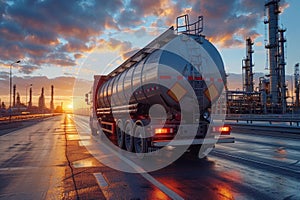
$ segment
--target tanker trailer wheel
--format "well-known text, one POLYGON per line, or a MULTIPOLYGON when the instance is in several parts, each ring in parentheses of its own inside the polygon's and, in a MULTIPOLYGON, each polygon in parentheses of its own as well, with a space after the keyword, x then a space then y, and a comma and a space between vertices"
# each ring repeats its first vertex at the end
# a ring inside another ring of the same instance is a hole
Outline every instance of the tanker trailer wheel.
POLYGON ((122 120, 120 120, 117 122, 116 133, 117 139, 117 143, 120 148, 124 148, 124 142, 125 138, 124 133, 124 128, 122 120))
POLYGON ((207 154, 211 151, 211 147, 212 148, 210 144, 209 145, 205 144, 201 144, 203 145, 194 145, 189 147, 191 148, 189 148, 187 153, 188 157, 190 157, 196 159, 205 159, 207 158, 207 154), (201 149, 201 153, 200 151, 201 149), (200 156, 199 154, 200 152, 200 156))
POLYGON ((134 139, 132 135, 133 135, 133 126, 131 122, 129 121, 127 121, 125 127, 125 135, 124 133, 125 144, 126 150, 130 152, 133 152, 134 148, 134 139))
POLYGON ((147 153, 148 149, 147 138, 145 137, 146 135, 145 129, 142 122, 141 121, 137 121, 134 126, 134 142, 135 152, 138 153, 147 153))

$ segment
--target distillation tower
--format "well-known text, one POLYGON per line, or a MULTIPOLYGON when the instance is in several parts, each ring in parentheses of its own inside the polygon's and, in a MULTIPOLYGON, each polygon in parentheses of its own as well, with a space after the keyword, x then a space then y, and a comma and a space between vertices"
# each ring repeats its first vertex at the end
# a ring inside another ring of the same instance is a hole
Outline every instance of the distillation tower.
POLYGON ((243 78, 243 91, 248 92, 253 92, 254 90, 253 73, 253 64, 252 55, 254 52, 252 47, 254 43, 252 41, 250 37, 246 39, 246 58, 242 60, 243 78))
POLYGON ((286 111, 286 95, 285 72, 285 64, 284 45, 286 41, 284 37, 285 29, 279 29, 278 23, 279 17, 280 12, 279 5, 280 0, 267 0, 265 6, 267 13, 267 19, 265 20, 265 24, 268 24, 268 44, 265 46, 268 51, 269 60, 270 92, 269 91, 270 106, 274 109, 280 109, 280 112, 285 113, 286 111))
POLYGON ((259 80, 259 86, 256 90, 254 86, 253 69, 254 66, 253 61, 253 42, 250 37, 246 39, 246 58, 242 59, 243 83, 243 91, 227 91, 227 107, 228 113, 247 113, 251 114, 268 113, 286 113, 287 111, 286 93, 285 72, 285 44, 286 40, 284 34, 286 30, 284 29, 280 29, 278 25, 280 10, 279 4, 280 0, 266 0, 265 4, 266 14, 266 18, 264 22, 266 25, 268 35, 266 41, 267 41, 265 47, 268 53, 267 57, 268 61, 269 74, 265 76, 270 78, 260 77, 259 80))

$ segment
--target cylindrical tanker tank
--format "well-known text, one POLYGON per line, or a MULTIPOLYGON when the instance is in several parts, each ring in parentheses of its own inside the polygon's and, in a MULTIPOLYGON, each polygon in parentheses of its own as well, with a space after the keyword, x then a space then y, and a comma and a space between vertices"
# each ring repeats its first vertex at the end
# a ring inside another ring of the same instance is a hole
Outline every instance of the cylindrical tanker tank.
MULTIPOLYGON (((226 143, 235 141, 229 137, 221 139, 215 135, 216 130, 220 132, 225 130, 215 126, 215 121, 223 121, 222 116, 218 113, 217 119, 209 115, 214 114, 215 109, 224 105, 223 99, 219 98, 226 86, 226 76, 222 59, 219 53, 212 43, 200 34, 202 30, 202 17, 199 17, 198 22, 191 24, 187 23, 185 31, 180 33, 177 25, 177 34, 172 27, 136 53, 107 75, 100 75, 94 80, 93 97, 93 116, 91 126, 92 130, 98 130, 106 135, 117 146, 130 152, 143 153, 154 151, 168 145, 172 141, 171 146, 184 146, 183 151, 191 145, 199 149, 205 142, 204 148, 208 149, 216 143, 226 143), (208 135, 210 140, 204 141, 208 135), (213 134, 207 134, 212 129, 213 134), (218 102, 217 106, 213 106, 215 102, 218 102), (198 28, 193 30, 193 26, 198 28)), ((227 135, 231 131, 227 128, 227 135)))
POLYGON ((162 82, 169 82, 170 87, 184 79, 188 81, 196 94, 199 104, 200 112, 204 112, 211 104, 211 100, 215 100, 219 95, 224 87, 225 72, 222 60, 220 55, 214 46, 202 36, 181 35, 183 36, 175 38, 162 48, 156 50, 121 73, 108 79, 102 86, 98 88, 97 97, 97 108, 111 108, 134 104, 147 105, 159 104, 164 105, 167 110, 169 107, 178 108, 178 100, 169 92, 169 88, 163 86, 162 82), (198 51, 197 55, 201 61, 197 63, 192 63, 192 57, 184 55, 186 52, 183 40, 184 36, 196 43, 193 44, 198 51), (211 95, 205 95, 204 93, 212 83, 217 94, 211 95), (169 69, 176 71, 178 74, 171 73, 169 69), (197 64, 201 66, 193 66, 197 64))

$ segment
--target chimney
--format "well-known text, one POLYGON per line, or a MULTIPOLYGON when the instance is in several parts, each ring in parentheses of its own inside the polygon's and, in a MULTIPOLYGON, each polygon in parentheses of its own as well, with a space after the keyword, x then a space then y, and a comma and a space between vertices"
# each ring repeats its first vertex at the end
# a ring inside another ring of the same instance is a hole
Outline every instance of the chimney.
POLYGON ((30 87, 29 93, 29 97, 28 108, 31 108, 32 106, 32 87, 30 87))
POLYGON ((53 111, 54 109, 54 87, 55 86, 51 85, 51 97, 50 106, 50 110, 53 111))
POLYGON ((16 86, 14 83, 13 88, 13 107, 17 106, 16 105, 16 86))

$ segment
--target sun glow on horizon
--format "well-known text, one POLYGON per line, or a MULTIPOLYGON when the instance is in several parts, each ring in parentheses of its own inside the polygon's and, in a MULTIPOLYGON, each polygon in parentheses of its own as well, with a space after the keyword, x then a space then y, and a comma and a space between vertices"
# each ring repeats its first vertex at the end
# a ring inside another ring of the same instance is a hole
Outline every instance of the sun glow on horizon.
POLYGON ((73 103, 71 103, 67 105, 67 109, 72 110, 73 110, 73 103))

